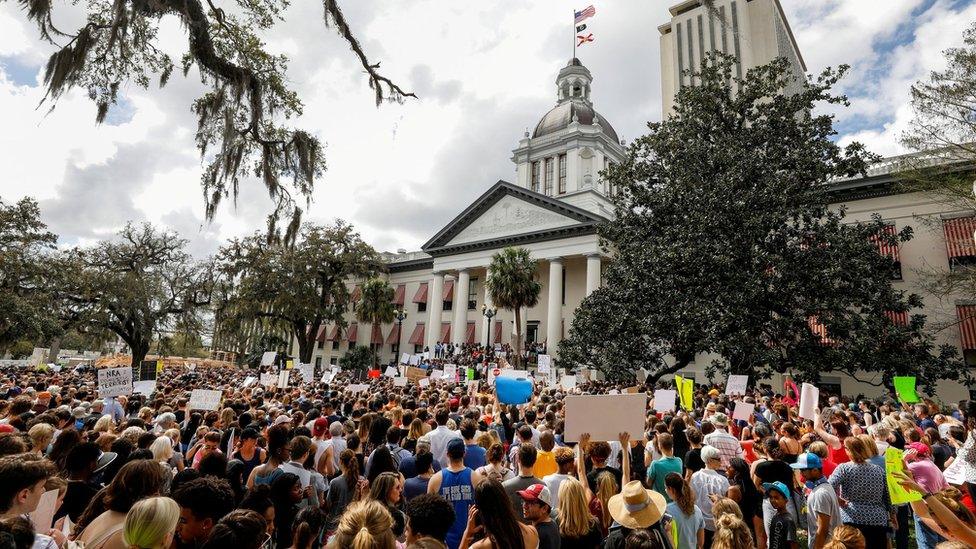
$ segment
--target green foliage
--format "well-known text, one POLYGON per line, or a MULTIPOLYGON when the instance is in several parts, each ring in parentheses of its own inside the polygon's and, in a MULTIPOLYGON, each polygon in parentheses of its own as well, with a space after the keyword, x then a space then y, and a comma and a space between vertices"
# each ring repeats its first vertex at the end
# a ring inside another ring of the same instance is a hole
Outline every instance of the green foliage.
POLYGON ((140 226, 127 225, 115 239, 100 241, 94 248, 70 250, 62 260, 63 272, 67 274, 61 283, 62 293, 59 298, 63 322, 94 331, 108 330, 118 335, 131 349, 133 365, 139 365, 148 352, 156 333, 196 324, 203 307, 210 304, 212 277, 209 267, 193 260, 186 251, 186 241, 171 232, 158 230, 148 224, 140 226))
MULTIPOLYGON (((514 311, 516 331, 514 348, 520 350, 522 346, 521 319, 521 308, 532 307, 538 303, 542 284, 536 279, 537 261, 531 258, 529 251, 523 248, 509 247, 493 255, 486 283, 486 288, 494 305, 514 311)), ((516 362, 521 361, 521 351, 516 353, 516 362)))
POLYGON ((52 282, 57 271, 51 267, 56 237, 41 220, 38 205, 33 199, 25 198, 15 204, 8 204, 0 200, 0 355, 16 342, 22 340, 38 341, 60 333, 60 325, 51 307, 52 293, 52 282))
MULTIPOLYGON (((96 105, 96 120, 101 123, 128 83, 147 89, 157 78, 160 88, 169 81, 177 62, 160 46, 159 25, 166 16, 177 17, 186 33, 186 47, 180 63, 184 77, 195 66, 208 91, 191 106, 198 119, 196 143, 205 167, 202 179, 207 218, 212 220, 220 203, 227 198, 237 199, 240 184, 253 176, 261 180, 276 207, 268 217, 268 239, 290 242, 298 235, 302 212, 299 202, 310 200, 314 182, 325 170, 324 150, 318 138, 305 131, 291 128, 284 122, 302 114, 302 99, 288 86, 287 57, 270 53, 260 36, 280 23, 289 0, 237 0, 224 8, 199 0, 89 0, 82 4, 85 24, 73 33, 61 31, 53 24, 54 3, 49 0, 18 0, 37 27, 41 38, 58 48, 49 59, 45 70, 46 98, 54 107, 61 96, 71 88, 83 88, 96 105)), ((379 64, 369 61, 335 0, 323 0, 325 26, 332 27, 350 46, 366 74, 378 106, 383 99, 400 102, 413 96, 379 73, 379 64)))
MULTIPOLYGON (((369 338, 370 345, 372 348, 372 333, 377 330, 380 325, 393 322, 395 315, 395 308, 393 304, 394 290, 387 280, 379 278, 371 278, 362 285, 360 300, 355 305, 355 314, 359 321, 370 325, 372 329, 369 338)), ((373 348, 373 364, 377 364, 375 348, 373 348)))
POLYGON ((860 377, 880 371, 879 385, 909 370, 926 383, 960 376, 958 356, 949 347, 937 348, 924 330, 924 316, 916 313, 907 327, 895 326, 884 313, 919 309, 921 300, 891 287, 892 260, 879 254, 872 238, 893 243, 911 238, 910 228, 897 235, 884 234, 881 219, 852 224, 828 206, 825 187, 832 178, 860 174, 875 158, 855 142, 843 150, 835 142, 831 116, 814 114, 820 104, 846 105, 846 98, 831 95, 830 89, 847 69, 825 70, 816 80, 796 84, 784 59, 753 69, 741 80, 732 77, 732 60, 721 55, 712 63, 703 63, 694 86, 684 87, 677 96, 674 115, 662 122, 649 124, 649 133, 632 143, 626 160, 603 174, 621 192, 614 197, 616 218, 600 227, 601 238, 614 253, 605 276, 606 286, 584 299, 560 352, 563 360, 600 369, 612 378, 631 378, 639 367, 650 369, 649 381, 685 368, 697 355, 709 353, 719 356, 711 368, 763 378, 774 372, 789 372, 799 379, 817 380, 823 371, 841 371, 860 377), (811 329, 812 318, 825 326, 831 341, 823 341, 811 329))
POLYGON ((267 327, 288 334, 288 340, 298 339, 300 362, 310 363, 318 330, 331 322, 345 327, 344 314, 349 304, 348 281, 371 277, 379 271, 381 263, 377 253, 349 224, 337 222, 330 226, 304 225, 296 242, 290 246, 267 242, 263 235, 257 234, 247 238, 232 241, 221 249, 217 258, 218 281, 215 314, 220 320, 217 330, 223 332, 256 321, 268 321, 267 327))
POLYGON ((365 370, 369 369, 372 364, 374 359, 373 354, 367 346, 360 345, 346 352, 338 361, 338 365, 345 371, 350 371, 365 370))

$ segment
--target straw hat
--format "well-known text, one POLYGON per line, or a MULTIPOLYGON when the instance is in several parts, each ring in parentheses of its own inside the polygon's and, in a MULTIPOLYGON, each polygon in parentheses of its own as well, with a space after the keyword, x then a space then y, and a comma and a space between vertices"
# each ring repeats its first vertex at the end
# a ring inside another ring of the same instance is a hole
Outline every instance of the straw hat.
POLYGON ((608 502, 608 509, 613 519, 626 528, 633 529, 647 528, 661 520, 667 505, 665 498, 660 494, 652 490, 645 489, 640 481, 630 481, 624 487, 620 494, 612 496, 608 502))

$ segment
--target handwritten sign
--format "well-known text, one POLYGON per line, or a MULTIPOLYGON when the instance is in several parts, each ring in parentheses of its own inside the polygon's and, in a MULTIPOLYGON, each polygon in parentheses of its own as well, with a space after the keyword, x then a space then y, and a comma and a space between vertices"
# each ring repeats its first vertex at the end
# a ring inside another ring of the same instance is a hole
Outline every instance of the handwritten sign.
POLYGON ((917 501, 922 499, 922 494, 913 490, 908 490, 901 486, 894 474, 904 472, 905 466, 903 460, 903 451, 893 447, 888 447, 884 454, 886 479, 890 496, 891 504, 896 505, 917 501))
POLYGON ((425 377, 421 379, 420 379, 418 383, 419 387, 428 387, 430 384, 430 379, 425 377))
POLYGON ((194 389, 191 393, 190 400, 187 407, 190 410, 218 410, 222 396, 222 391, 218 390, 194 389))
POLYGON ((421 360, 421 356, 416 354, 409 357, 409 365, 414 366, 415 366, 419 365, 421 360))
POLYGON ((727 380, 725 395, 744 395, 747 390, 749 375, 730 375, 727 380))
POLYGON ((266 387, 274 386, 277 381, 277 376, 273 373, 261 373, 259 380, 260 384, 266 387))
POLYGON ((407 364, 410 360, 411 355, 405 352, 401 354, 399 362, 401 364, 407 364))
POLYGON ((457 366, 453 364, 445 364, 443 368, 443 372, 442 376, 444 379, 455 380, 457 379, 457 366))
POLYGON ((243 387, 247 388, 254 384, 258 379, 257 377, 253 376, 247 376, 244 381, 243 383, 243 387))
POLYGON ((393 378, 398 377, 399 373, 397 368, 393 366, 388 366, 384 372, 384 376, 393 378))
POLYGON ((262 356, 260 366, 269 366, 273 364, 277 354, 275 351, 267 351, 269 352, 264 352, 262 356))
POLYGON ((537 366, 538 372, 545 374, 549 372, 551 367, 551 359, 550 355, 543 355, 539 354, 537 361, 537 366))
POLYGON ((409 381, 408 377, 403 376, 405 377, 394 377, 393 380, 393 385, 396 387, 405 387, 409 381))
POLYGON ((314 383, 314 364, 300 364, 298 369, 306 383, 314 383))
POLYGON ((132 373, 131 368, 127 367, 103 369, 98 370, 98 390, 100 397, 114 397, 124 395, 128 395, 132 393, 132 373))
POLYGON ((411 367, 407 367, 405 374, 412 384, 426 378, 427 376, 427 371, 423 368, 411 367))
POLYGON ((330 383, 334 379, 337 374, 338 373, 334 371, 324 372, 320 380, 320 383, 330 383))

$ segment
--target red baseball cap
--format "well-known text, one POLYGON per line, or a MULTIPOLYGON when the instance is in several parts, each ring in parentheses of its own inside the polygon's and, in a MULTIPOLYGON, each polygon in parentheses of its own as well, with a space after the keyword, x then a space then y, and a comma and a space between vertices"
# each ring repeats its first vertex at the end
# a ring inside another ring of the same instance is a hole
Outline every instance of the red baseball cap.
POLYGON ((533 484, 526 489, 517 492, 519 496, 528 501, 536 501, 547 504, 551 508, 552 504, 551 494, 548 488, 543 484, 533 484))
POLYGON ((314 436, 319 436, 323 434, 328 430, 329 426, 328 418, 322 417, 318 417, 314 422, 312 431, 314 436))

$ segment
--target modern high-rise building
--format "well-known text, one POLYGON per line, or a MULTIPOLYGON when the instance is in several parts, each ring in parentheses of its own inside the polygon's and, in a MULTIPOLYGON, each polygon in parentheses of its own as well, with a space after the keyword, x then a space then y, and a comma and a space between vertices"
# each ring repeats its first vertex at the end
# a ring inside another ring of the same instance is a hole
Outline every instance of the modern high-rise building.
POLYGON ((734 76, 742 78, 750 68, 766 64, 778 57, 786 57, 798 81, 805 77, 806 67, 779 0, 687 0, 669 8, 671 20, 660 26, 661 75, 663 114, 665 118, 672 112, 675 94, 684 86, 696 84, 694 73, 711 52, 719 52, 734 56, 737 60, 734 69, 734 76))

